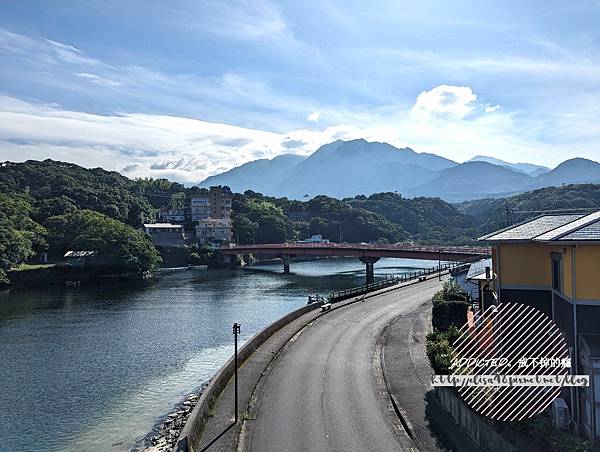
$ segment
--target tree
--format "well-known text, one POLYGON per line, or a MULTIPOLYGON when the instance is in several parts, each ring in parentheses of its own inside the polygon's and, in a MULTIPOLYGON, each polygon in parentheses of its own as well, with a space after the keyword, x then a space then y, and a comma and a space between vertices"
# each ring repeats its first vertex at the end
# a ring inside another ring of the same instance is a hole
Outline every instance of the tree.
POLYGON ((256 239, 257 243, 285 243, 291 233, 289 222, 280 216, 272 215, 261 216, 258 222, 257 237, 256 239))
POLYGON ((47 225, 51 246, 65 250, 69 249, 97 251, 99 261, 113 267, 136 271, 145 271, 155 269, 163 260, 148 238, 144 233, 100 213, 88 210, 82 210, 74 213, 48 218, 47 225))
POLYGON ((257 222, 251 220, 244 214, 236 214, 233 218, 233 229, 234 235, 233 239, 240 244, 251 244, 255 242, 256 236, 257 231, 259 226, 257 222))
POLYGON ((6 282, 6 271, 16 265, 20 264, 46 248, 45 236, 46 230, 30 218, 33 208, 31 204, 31 198, 25 194, 6 194, 0 193, 0 282, 6 282))

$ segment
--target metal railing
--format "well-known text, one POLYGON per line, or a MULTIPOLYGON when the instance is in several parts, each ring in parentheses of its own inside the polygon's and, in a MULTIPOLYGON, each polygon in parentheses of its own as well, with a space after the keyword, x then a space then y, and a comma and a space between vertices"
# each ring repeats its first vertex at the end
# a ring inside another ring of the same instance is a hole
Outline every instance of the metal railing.
POLYGON ((487 247, 461 246, 443 246, 423 245, 401 244, 378 244, 356 243, 282 243, 280 244, 263 244, 241 245, 223 245, 221 249, 226 250, 234 250, 238 249, 243 250, 266 249, 349 249, 356 250, 405 251, 428 252, 454 254, 487 255, 491 254, 491 248, 487 247))
POLYGON ((328 295, 328 301, 333 303, 357 296, 363 295, 374 291, 389 287, 409 281, 439 273, 468 266, 474 261, 482 259, 479 257, 473 257, 454 262, 445 262, 438 266, 423 269, 412 272, 406 273, 400 276, 394 276, 386 275, 385 279, 375 282, 335 292, 328 295))

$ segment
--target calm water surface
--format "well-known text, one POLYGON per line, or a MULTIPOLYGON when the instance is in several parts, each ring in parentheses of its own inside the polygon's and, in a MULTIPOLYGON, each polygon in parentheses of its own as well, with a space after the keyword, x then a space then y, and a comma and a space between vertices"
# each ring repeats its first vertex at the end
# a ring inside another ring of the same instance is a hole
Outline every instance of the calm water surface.
MULTIPOLYGON (((307 302, 307 295, 360 285, 364 279, 364 267, 355 259, 326 259, 310 262, 292 262, 292 274, 281 275, 281 264, 264 264, 236 270, 188 271, 160 275, 152 281, 93 287, 0 292, 0 451, 68 450, 130 450, 137 440, 149 432, 156 422, 188 393, 210 378, 233 352, 231 326, 236 321, 242 324, 242 342, 270 323, 307 302)), ((401 259, 383 259, 375 265, 376 274, 400 274, 415 268, 430 267, 438 262, 401 259)))

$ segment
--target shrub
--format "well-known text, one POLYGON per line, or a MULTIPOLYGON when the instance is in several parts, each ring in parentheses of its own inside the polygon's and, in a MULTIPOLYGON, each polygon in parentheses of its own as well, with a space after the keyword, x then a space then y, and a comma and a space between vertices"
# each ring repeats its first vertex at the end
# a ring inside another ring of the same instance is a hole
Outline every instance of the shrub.
POLYGON ((452 326, 446 331, 439 331, 435 330, 427 335, 426 340, 426 352, 431 365, 435 373, 439 375, 450 373, 451 356, 453 349, 453 344, 460 335, 458 328, 452 326))
POLYGON ((460 301, 464 302, 468 301, 468 295, 453 279, 448 281, 444 282, 443 286, 441 290, 435 293, 432 299, 434 306, 439 304, 448 302, 453 301, 460 301))

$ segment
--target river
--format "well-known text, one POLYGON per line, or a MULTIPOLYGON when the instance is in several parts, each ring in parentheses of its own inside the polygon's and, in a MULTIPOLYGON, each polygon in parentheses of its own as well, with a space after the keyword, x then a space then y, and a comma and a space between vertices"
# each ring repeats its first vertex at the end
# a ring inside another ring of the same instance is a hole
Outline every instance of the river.
MULTIPOLYGON (((242 342, 276 319, 305 304, 309 294, 326 294, 332 290, 355 286, 364 283, 364 266, 355 259, 323 259, 310 262, 291 262, 291 274, 283 275, 280 263, 267 263, 234 270, 194 270, 159 275, 151 281, 87 287, 0 291, 0 450, 13 451, 68 450, 111 451, 130 450, 137 440, 149 432, 157 421, 186 395, 208 380, 233 352, 231 326, 235 322, 240 322, 242 342)), ((397 274, 438 264, 430 261, 399 259, 382 259, 375 266, 376 277, 385 274, 397 274)))

